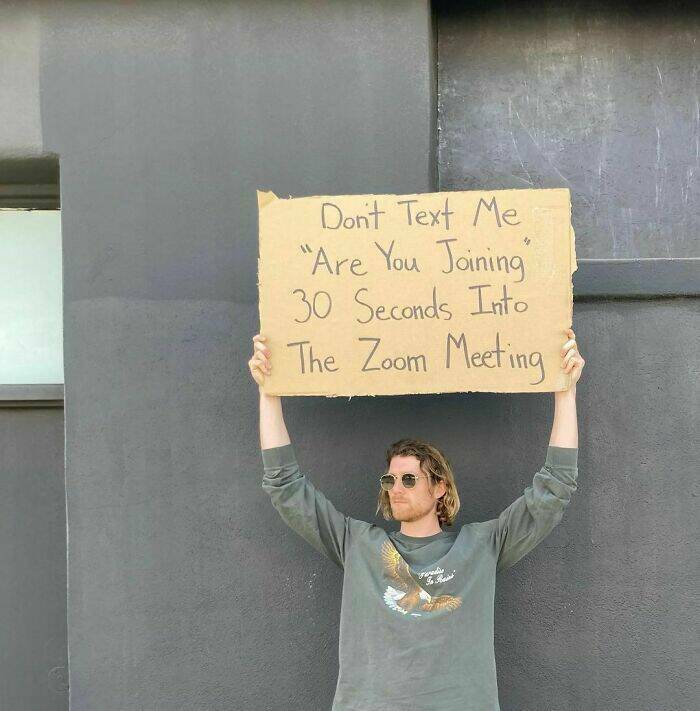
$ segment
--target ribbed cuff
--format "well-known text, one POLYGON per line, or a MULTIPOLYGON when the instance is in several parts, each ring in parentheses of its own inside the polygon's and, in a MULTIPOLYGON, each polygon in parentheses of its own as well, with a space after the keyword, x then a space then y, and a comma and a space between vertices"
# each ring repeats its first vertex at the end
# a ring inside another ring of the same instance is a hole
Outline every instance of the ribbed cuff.
POLYGON ((577 467, 578 448, 568 448, 549 445, 547 451, 545 466, 560 466, 577 467))
POLYGON ((263 465, 265 469, 279 468, 296 463, 296 458, 292 442, 287 444, 261 450, 263 465))

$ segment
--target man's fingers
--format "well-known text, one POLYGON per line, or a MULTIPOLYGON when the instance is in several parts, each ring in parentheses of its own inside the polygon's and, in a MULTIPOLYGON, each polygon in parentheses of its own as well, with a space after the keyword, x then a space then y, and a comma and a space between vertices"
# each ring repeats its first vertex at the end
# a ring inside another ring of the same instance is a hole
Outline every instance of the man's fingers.
POLYGON ((263 384, 265 375, 259 364, 255 362, 251 359, 250 365, 249 365, 252 376, 256 383, 263 384))
POLYGON ((254 356, 262 359, 263 361, 268 362, 270 359, 271 355, 270 351, 263 346, 259 348, 258 347, 259 344, 257 344, 254 352, 254 356))
POLYGON ((564 366, 566 366, 569 361, 575 357, 577 353, 576 348, 571 348, 566 354, 564 358, 564 366))
POLYGON ((258 385, 264 385, 265 374, 271 373, 271 365, 270 360, 271 354, 270 350, 264 343, 267 339, 265 335, 259 334, 253 335, 253 355, 248 362, 251 373, 253 378, 258 385))
POLYGON ((580 357, 573 358, 565 369, 565 373, 573 372, 573 371, 578 369, 583 366, 584 360, 580 357))
POLYGON ((575 345, 575 339, 571 338, 573 339, 568 340, 563 346, 561 352, 562 354, 566 352, 571 346, 575 345))
POLYGON ((263 372, 264 371, 268 371, 269 367, 266 362, 265 362, 261 359, 256 357, 254 360, 254 366, 258 368, 263 372))
POLYGON ((260 354, 261 353, 256 353, 249 361, 250 367, 256 367, 265 368, 270 367, 267 362, 267 360, 264 355, 260 354))
POLYGON ((261 369, 263 368, 269 372, 271 365, 268 360, 264 354, 257 352, 254 357, 255 362, 261 369))

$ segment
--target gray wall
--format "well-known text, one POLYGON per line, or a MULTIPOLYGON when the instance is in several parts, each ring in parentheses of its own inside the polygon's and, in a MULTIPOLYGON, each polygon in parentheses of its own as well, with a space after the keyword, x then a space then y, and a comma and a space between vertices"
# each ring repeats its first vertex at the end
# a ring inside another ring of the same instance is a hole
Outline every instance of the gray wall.
POLYGON ((41 128, 39 75, 41 38, 41 20, 38 4, 24 2, 3 2, 0 6, 0 94, 0 155, 4 159, 11 157, 23 158, 40 156, 43 151, 41 128))
POLYGON ((437 3, 439 15, 440 99, 439 171, 441 189, 570 187, 572 194, 572 219, 577 235, 578 258, 673 257, 699 257, 698 236, 700 229, 700 51, 700 12, 678 3, 596 2, 539 2, 535 3, 491 2, 437 3))
POLYGON ((64 422, 62 408, 18 407, 0 407, 0 572, 0 709, 10 711, 68 711, 68 671, 66 641, 66 522, 64 472, 64 422))
MULTIPOLYGON (((661 293, 698 283, 698 261, 644 266, 647 284, 636 284, 629 264, 614 262, 579 266, 583 283, 595 294, 591 271, 606 279, 606 293, 647 293, 647 300, 589 300, 576 293, 573 325, 587 364, 578 392, 580 437, 579 489, 561 525, 537 554, 502 576, 496 599, 496 648, 502 709, 670 710, 696 709, 698 699, 695 591, 698 585, 698 492, 700 408, 700 311, 697 298, 652 299, 656 286, 661 293)), ((439 172, 441 189, 570 187, 578 257, 700 257, 698 69, 698 15, 667 5, 631 9, 621 4, 539 3, 518 9, 511 3, 440 4, 438 8, 439 64, 439 172)), ((533 466, 549 412, 547 397, 512 397, 502 421, 503 402, 481 414, 508 443, 501 471, 496 467, 499 506, 528 472, 517 465, 520 457, 533 466)))
MULTIPOLYGON (((286 194, 429 191, 434 185, 435 106, 430 13, 426 2, 373 2, 174 3, 45 5, 42 12, 41 109, 44 149, 60 153, 64 252, 65 397, 70 589, 68 611, 71 711, 138 709, 328 709, 336 680, 340 576, 286 531, 263 491, 257 417, 257 388, 247 372, 252 336, 257 330, 257 187, 286 194)), ((310 446, 321 446, 320 458, 330 456, 333 440, 352 446, 342 435, 368 404, 339 405, 316 398, 289 404, 289 427, 310 465, 310 446), (322 434, 335 411, 336 425, 329 441, 322 434)), ((346 464, 325 482, 332 491, 350 473, 364 476, 372 462, 346 464)), ((339 497, 343 506, 356 507, 363 482, 339 497)))

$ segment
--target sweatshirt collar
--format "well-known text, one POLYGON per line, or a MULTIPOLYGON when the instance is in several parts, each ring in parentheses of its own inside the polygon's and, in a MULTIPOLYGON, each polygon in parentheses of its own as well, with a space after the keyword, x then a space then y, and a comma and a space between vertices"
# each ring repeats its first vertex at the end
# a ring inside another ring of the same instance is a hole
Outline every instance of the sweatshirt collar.
POLYGON ((410 536, 399 531, 393 532, 393 535, 398 539, 404 542, 413 543, 429 543, 442 538, 454 536, 454 532, 443 530, 435 534, 428 536, 410 536))

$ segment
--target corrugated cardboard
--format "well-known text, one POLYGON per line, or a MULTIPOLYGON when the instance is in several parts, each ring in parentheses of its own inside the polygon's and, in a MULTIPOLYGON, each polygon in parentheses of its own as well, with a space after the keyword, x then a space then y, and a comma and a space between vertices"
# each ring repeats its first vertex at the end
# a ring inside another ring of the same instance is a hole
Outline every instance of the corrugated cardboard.
POLYGON ((259 251, 258 270, 260 330, 272 352, 273 371, 265 378, 264 391, 269 394, 347 396, 479 391, 504 392, 543 392, 569 389, 570 377, 561 370, 561 349, 572 321, 573 297, 571 276, 577 267, 568 188, 444 192, 406 195, 371 195, 317 196, 282 199, 270 192, 258 191, 259 219, 259 251))

